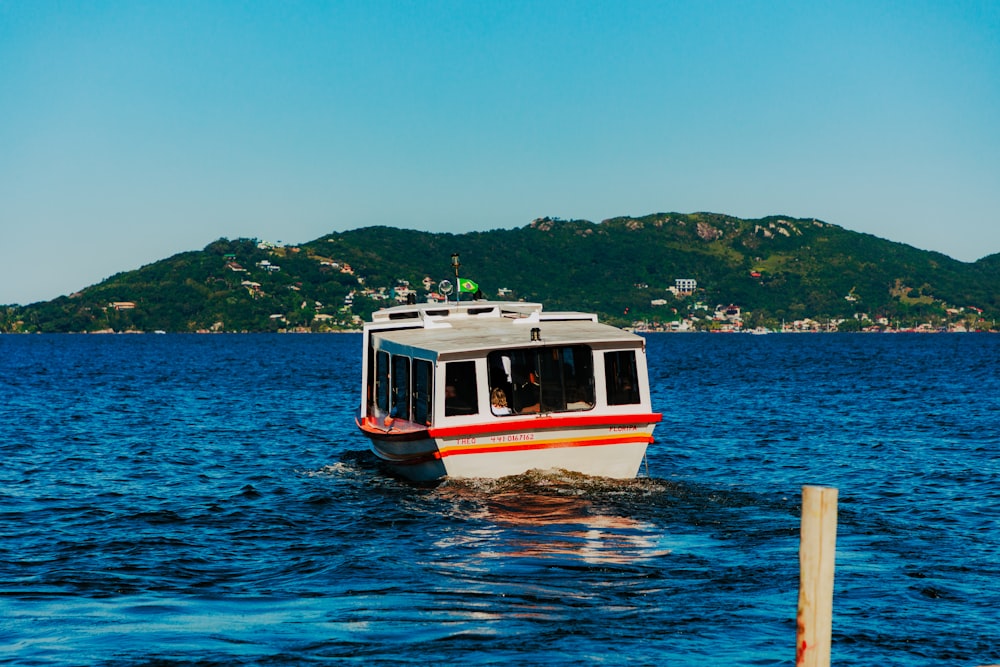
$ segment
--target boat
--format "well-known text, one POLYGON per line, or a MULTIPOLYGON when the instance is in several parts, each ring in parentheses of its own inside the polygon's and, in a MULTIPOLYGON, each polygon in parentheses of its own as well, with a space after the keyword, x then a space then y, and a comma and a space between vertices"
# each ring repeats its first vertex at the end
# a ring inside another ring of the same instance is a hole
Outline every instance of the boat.
POLYGON ((573 312, 545 312, 541 303, 478 300, 398 305, 376 311, 364 326, 360 408, 355 422, 391 473, 416 482, 431 482, 446 478, 498 478, 538 470, 564 470, 594 476, 624 479, 637 477, 661 414, 652 412, 644 337, 598 321, 596 314, 573 312))

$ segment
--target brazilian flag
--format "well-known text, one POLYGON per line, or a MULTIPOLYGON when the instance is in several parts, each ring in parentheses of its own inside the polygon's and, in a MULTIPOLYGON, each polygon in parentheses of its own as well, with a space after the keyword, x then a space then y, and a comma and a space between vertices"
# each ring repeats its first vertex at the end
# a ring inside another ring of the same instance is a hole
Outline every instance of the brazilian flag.
POLYGON ((459 282, 459 292, 470 293, 475 293, 479 291, 479 287, 477 283, 471 280, 467 279, 461 279, 459 282))

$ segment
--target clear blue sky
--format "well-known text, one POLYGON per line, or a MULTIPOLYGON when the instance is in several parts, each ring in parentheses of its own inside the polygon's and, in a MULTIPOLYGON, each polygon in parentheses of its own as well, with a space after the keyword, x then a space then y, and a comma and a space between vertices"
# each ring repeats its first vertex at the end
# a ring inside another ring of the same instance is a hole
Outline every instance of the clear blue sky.
POLYGON ((188 2, 0 1, 0 303, 27 303, 68 294, 112 275, 224 237, 255 237, 288 243, 306 242, 329 232, 379 224, 451 232, 520 227, 544 215, 593 220, 666 211, 810 217, 969 261, 1000 251, 1000 2, 993 0, 786 2, 501 1, 188 2))

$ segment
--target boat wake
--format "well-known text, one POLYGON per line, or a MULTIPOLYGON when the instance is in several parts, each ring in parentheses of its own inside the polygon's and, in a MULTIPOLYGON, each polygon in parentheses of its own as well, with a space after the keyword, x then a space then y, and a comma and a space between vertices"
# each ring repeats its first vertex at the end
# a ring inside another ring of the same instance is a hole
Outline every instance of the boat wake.
POLYGON ((665 532, 653 523, 633 518, 606 501, 627 494, 648 492, 650 480, 619 480, 593 477, 565 471, 531 471, 524 474, 497 479, 447 479, 434 490, 435 497, 448 505, 453 516, 481 522, 480 530, 469 533, 480 545, 480 556, 484 558, 527 558, 544 559, 568 566, 608 564, 634 565, 668 555, 672 549, 665 546, 665 532))

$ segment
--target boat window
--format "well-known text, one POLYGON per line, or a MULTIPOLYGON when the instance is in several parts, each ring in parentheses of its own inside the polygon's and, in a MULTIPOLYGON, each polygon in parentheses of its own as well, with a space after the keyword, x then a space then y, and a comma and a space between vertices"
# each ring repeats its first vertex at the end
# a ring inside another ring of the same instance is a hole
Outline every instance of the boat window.
POLYGON ((640 402, 638 386, 638 375, 636 365, 636 357, 634 351, 605 352, 605 364, 607 399, 609 405, 636 404, 640 402))
MULTIPOLYGON (((561 412, 591 409, 594 405, 594 379, 592 353, 588 346, 569 346, 495 351, 488 355, 488 374, 492 396, 503 393, 511 413, 518 414, 541 412, 561 412)), ((507 414, 500 410, 494 409, 494 414, 507 414)))
POLYGON ((413 421, 419 424, 430 425, 432 412, 432 363, 422 359, 414 359, 413 364, 413 421))
POLYGON ((375 386, 376 404, 379 410, 384 414, 388 412, 389 408, 389 356, 387 352, 379 351, 376 355, 376 369, 375 386))
POLYGON ((445 416, 478 414, 478 398, 475 365, 475 361, 462 361, 460 362, 448 362, 445 367, 446 385, 444 389, 445 397, 445 416))
POLYGON ((565 402, 565 409, 569 411, 590 409, 594 406, 595 400, 593 361, 590 348, 583 346, 563 347, 560 351, 561 358, 558 363, 562 373, 561 393, 561 400, 565 402))
POLYGON ((410 420, 410 378, 409 371, 410 361, 409 357, 398 355, 392 355, 392 405, 390 411, 390 416, 405 420, 410 420))
POLYGON ((374 413, 373 409, 375 402, 374 398, 375 394, 375 368, 376 352, 370 344, 368 348, 365 389, 366 389, 365 396, 366 414, 371 415, 374 413))

